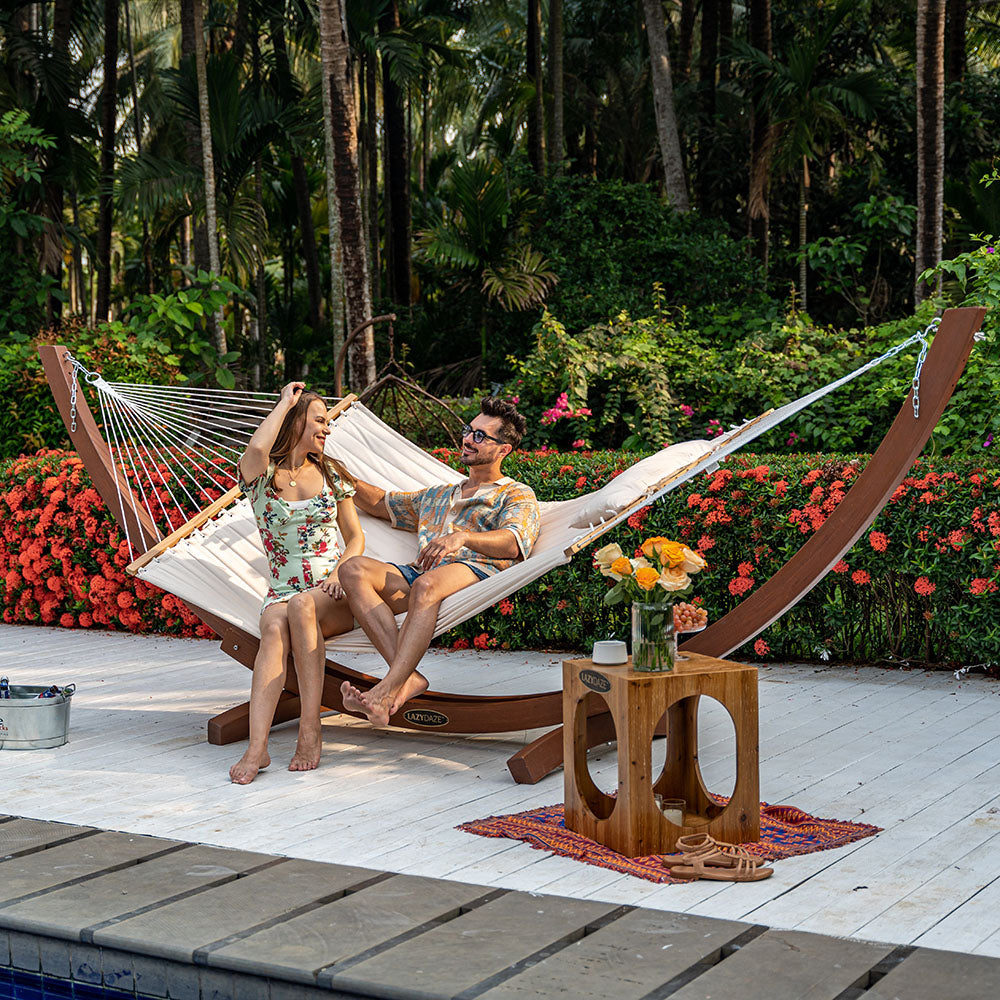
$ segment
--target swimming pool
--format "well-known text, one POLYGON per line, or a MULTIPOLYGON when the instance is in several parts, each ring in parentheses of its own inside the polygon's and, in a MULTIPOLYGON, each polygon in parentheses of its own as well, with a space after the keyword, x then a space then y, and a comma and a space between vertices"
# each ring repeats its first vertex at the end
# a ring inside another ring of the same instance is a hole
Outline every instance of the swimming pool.
POLYGON ((0 1000, 127 1000, 135 1000, 136 994, 54 977, 20 971, 9 968, 0 968, 0 1000))

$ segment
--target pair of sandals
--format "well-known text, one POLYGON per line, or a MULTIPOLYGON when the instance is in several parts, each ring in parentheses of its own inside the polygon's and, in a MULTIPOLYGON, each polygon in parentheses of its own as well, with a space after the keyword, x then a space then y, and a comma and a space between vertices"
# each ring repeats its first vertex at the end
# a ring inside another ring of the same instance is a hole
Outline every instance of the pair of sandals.
POLYGON ((746 882, 762 880, 773 875, 773 870, 740 846, 716 840, 706 833, 697 833, 679 837, 676 843, 682 853, 663 857, 663 863, 673 877, 684 879, 702 879, 737 882, 746 882))

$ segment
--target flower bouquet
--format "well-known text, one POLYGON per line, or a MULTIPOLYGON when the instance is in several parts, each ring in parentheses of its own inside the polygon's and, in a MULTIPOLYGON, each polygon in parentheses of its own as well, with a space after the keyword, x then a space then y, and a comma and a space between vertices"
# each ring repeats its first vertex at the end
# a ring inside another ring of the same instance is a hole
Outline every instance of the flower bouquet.
MULTIPOLYGON (((673 669, 676 652, 674 599, 688 594, 693 588, 691 576, 705 568, 705 559, 684 544, 661 537, 650 537, 642 543, 640 554, 633 558, 626 557, 618 543, 607 544, 594 554, 594 565, 602 574, 616 581, 605 595, 604 602, 608 605, 615 605, 628 599, 632 600, 632 669, 650 671, 668 671, 673 669)), ((683 615, 685 625, 691 621, 690 612, 701 611, 686 604, 683 615)))

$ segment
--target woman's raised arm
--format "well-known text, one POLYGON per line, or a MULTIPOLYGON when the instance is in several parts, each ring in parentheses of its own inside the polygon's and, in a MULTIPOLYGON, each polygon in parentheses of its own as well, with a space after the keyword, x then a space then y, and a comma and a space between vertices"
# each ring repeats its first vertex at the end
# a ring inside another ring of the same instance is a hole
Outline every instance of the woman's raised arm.
POLYGON ((266 472, 269 462, 270 453, 283 421, 288 413, 296 404, 305 386, 303 382, 290 382, 282 389, 279 399, 272 411, 266 416, 252 436, 239 462, 240 469, 244 482, 251 483, 266 472))

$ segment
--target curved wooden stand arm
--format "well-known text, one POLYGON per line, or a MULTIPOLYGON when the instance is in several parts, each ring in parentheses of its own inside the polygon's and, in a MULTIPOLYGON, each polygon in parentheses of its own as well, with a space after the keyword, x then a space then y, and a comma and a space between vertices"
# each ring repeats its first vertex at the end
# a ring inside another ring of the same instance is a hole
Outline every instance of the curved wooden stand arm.
POLYGON ((73 373, 73 366, 65 357, 70 353, 64 345, 44 345, 39 348, 39 353, 47 379, 59 412, 69 433, 71 442, 108 509, 123 527, 135 551, 145 551, 157 543, 159 535, 154 525, 111 458, 109 446, 103 438, 90 409, 81 392, 77 394, 75 420, 71 405, 73 373), (119 494, 125 503, 120 503, 119 494))
MULTIPOLYGON (((950 399, 969 356, 986 310, 977 307, 946 310, 921 372, 919 419, 914 417, 911 391, 878 449, 842 501, 819 530, 775 574, 732 611, 683 644, 682 650, 722 658, 761 632, 808 593, 844 555, 876 518, 925 446, 950 399)), ((533 784, 562 764, 562 727, 537 739, 508 760, 508 767, 517 782, 533 784)))

